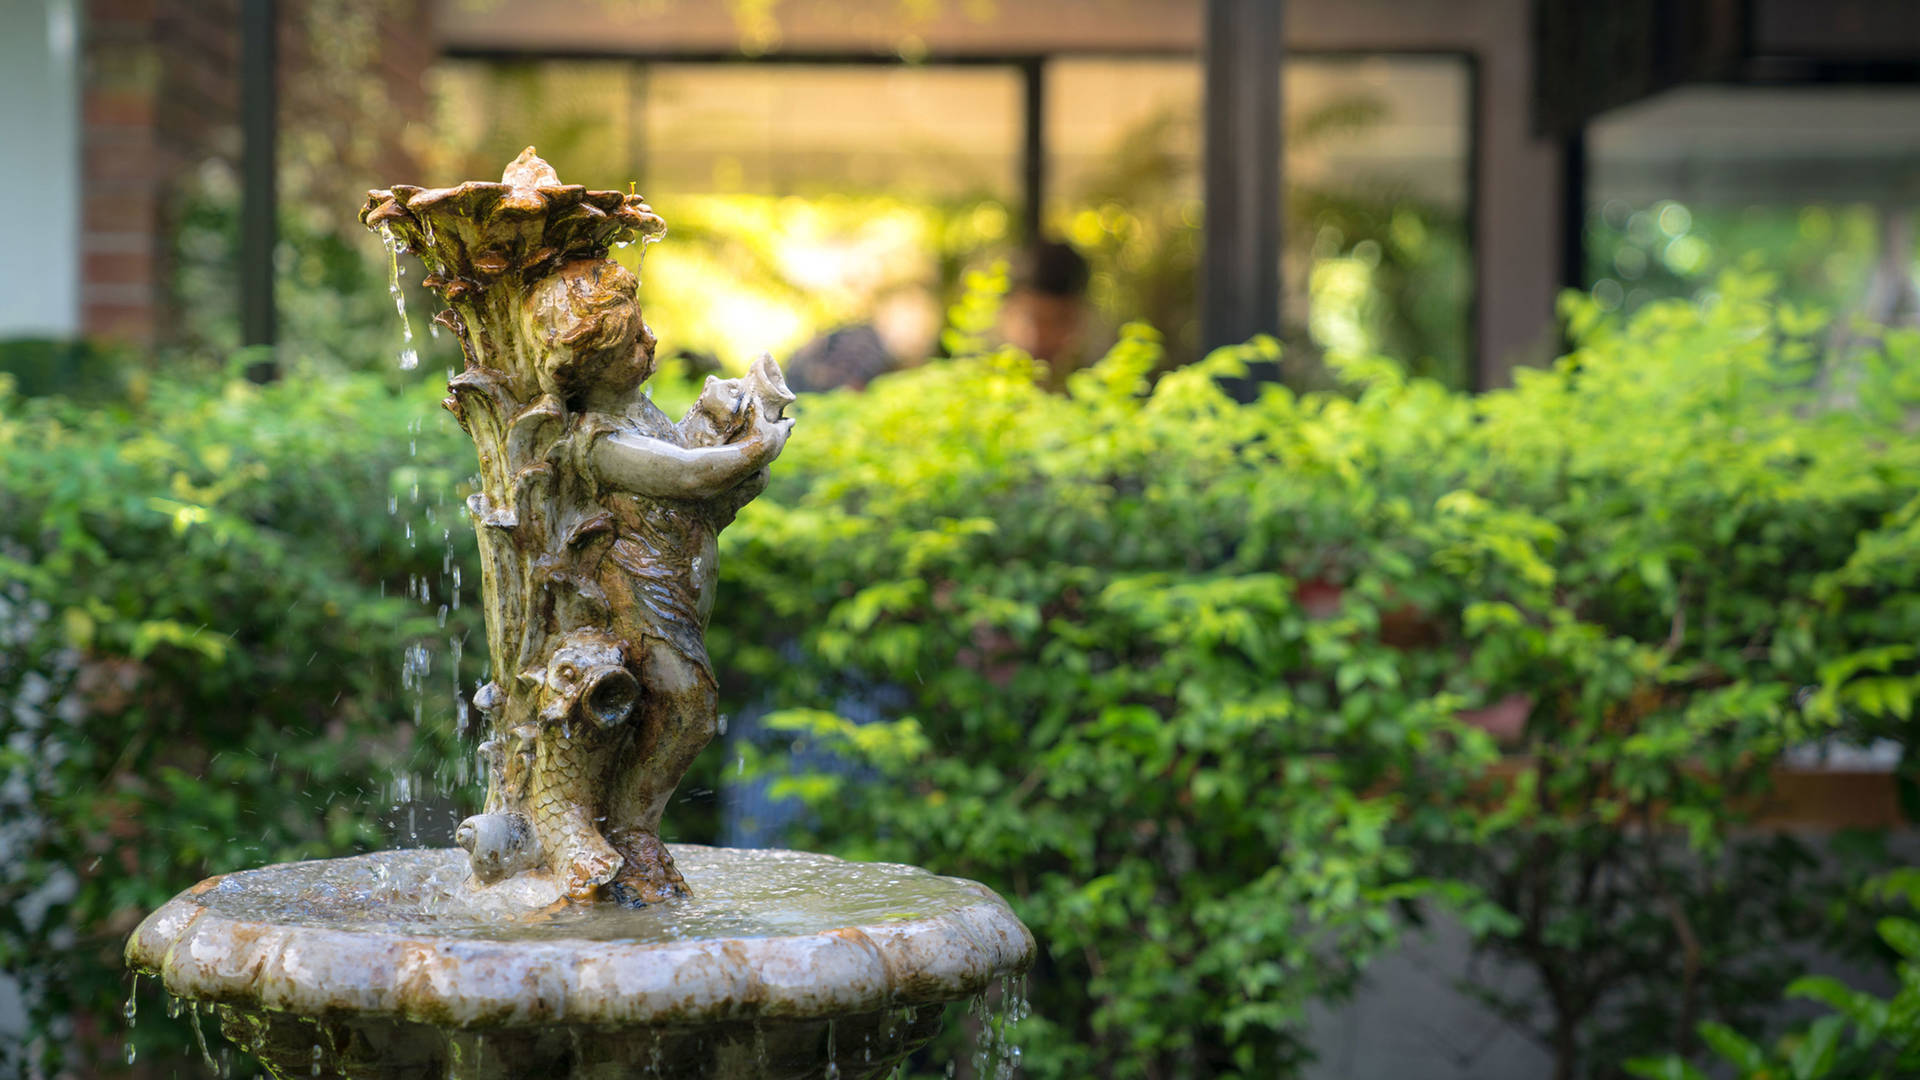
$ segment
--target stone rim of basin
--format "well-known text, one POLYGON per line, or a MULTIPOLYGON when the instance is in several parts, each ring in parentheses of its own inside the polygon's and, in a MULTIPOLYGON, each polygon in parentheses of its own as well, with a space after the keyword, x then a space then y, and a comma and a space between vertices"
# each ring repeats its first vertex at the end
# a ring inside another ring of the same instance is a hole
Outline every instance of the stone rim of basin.
MULTIPOLYGON (((248 891, 271 886, 273 875, 321 864, 286 864, 207 879, 151 914, 128 940, 127 960, 134 970, 158 974, 169 992, 182 998, 316 1015, 377 1015, 439 1025, 496 1028, 554 1024, 691 1025, 739 1020, 817 1018, 885 1007, 959 1000, 984 990, 993 979, 1022 973, 1033 961, 1034 939, 1003 901, 984 885, 892 864, 855 863, 821 856, 843 873, 897 881, 904 875, 940 899, 905 918, 884 918, 807 933, 648 942, 565 937, 520 940, 315 925, 313 920, 247 918, 217 910, 223 880, 244 877, 248 891)), ((420 849, 325 861, 338 869, 465 859, 458 850, 420 849)), ((779 853, 674 845, 674 854, 724 874, 726 862, 779 858, 779 853)))

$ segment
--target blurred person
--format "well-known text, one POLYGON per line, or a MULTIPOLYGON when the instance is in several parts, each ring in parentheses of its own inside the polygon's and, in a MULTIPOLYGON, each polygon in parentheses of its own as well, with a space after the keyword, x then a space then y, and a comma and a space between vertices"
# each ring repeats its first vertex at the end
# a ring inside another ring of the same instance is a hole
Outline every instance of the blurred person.
POLYGON ((1011 287, 1001 314, 1001 333, 1006 341, 1048 365, 1050 389, 1062 389, 1068 374, 1084 366, 1089 334, 1090 308, 1087 292, 1091 274, 1087 260, 1068 243, 1048 239, 1029 246, 1016 262, 1011 287))
POLYGON ((844 388, 862 389, 873 379, 894 369, 898 363, 873 325, 861 324, 837 329, 814 338, 791 355, 784 366, 787 384, 793 391, 815 393, 844 388))

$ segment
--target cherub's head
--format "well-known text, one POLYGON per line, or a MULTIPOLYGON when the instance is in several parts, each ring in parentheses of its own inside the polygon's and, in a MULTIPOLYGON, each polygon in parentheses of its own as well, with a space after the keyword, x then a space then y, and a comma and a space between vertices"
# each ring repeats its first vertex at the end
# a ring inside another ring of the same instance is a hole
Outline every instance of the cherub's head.
POLYGON ((527 306, 530 336, 544 349, 535 368, 542 390, 575 402, 589 394, 626 394, 638 387, 653 373, 655 340, 644 322, 637 298, 638 280, 631 272, 610 259, 588 258, 567 263, 534 285, 527 306))

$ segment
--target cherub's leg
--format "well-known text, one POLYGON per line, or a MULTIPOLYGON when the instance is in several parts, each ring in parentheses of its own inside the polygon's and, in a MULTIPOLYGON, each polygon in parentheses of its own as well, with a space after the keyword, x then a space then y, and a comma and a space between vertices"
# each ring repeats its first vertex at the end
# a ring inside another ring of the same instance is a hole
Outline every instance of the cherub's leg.
POLYGON ((616 899, 635 905, 660 901, 688 891, 657 833, 666 805, 688 767, 717 731, 717 693, 709 673, 662 642, 650 640, 641 667, 642 700, 633 733, 615 765, 606 834, 625 862, 609 888, 616 899))

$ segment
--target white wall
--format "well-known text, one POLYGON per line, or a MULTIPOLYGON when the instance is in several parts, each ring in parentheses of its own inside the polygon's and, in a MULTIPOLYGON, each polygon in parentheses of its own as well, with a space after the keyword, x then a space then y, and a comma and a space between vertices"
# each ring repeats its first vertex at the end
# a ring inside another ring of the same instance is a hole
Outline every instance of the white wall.
POLYGON ((0 189, 8 193, 5 224, 0 226, 0 337, 74 337, 79 330, 80 225, 79 0, 0 0, 0 189))

